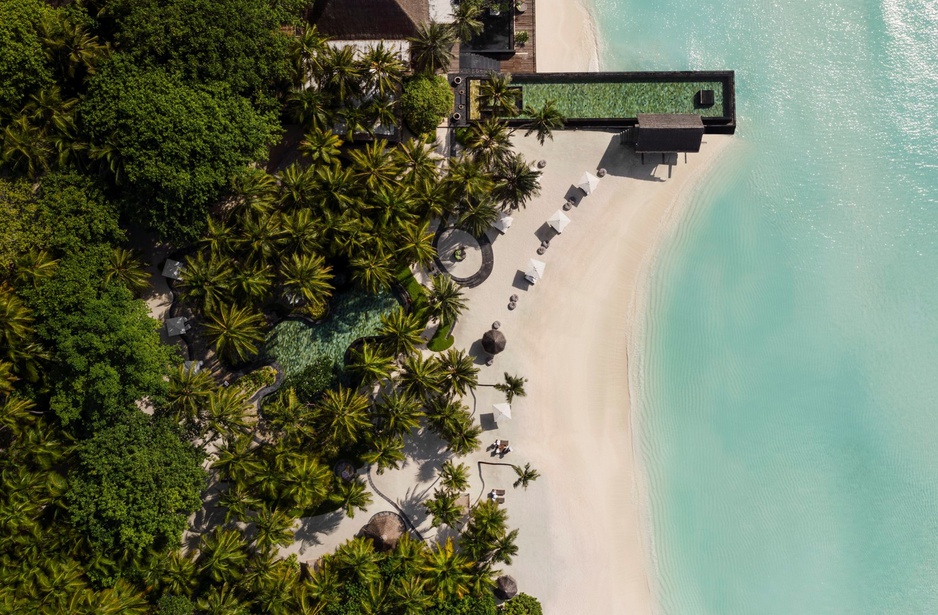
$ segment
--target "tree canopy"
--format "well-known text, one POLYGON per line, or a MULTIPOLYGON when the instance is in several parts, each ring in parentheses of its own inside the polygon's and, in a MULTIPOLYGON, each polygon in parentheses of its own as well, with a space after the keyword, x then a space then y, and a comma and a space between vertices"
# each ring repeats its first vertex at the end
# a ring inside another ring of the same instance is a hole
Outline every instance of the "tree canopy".
POLYGON ((157 543, 175 545, 179 543, 188 516, 201 506, 200 493, 207 476, 200 466, 204 455, 181 440, 172 424, 163 420, 152 420, 141 413, 132 413, 112 426, 101 430, 78 446, 78 462, 69 477, 68 510, 73 523, 102 553, 125 549, 137 554, 157 543))
POLYGON ((225 82, 237 93, 247 93, 266 90, 289 81, 291 67, 286 53, 290 37, 279 30, 281 25, 294 23, 305 2, 298 0, 112 0, 108 9, 118 16, 117 46, 123 51, 131 54, 136 64, 162 66, 194 83, 225 82))
POLYGON ((161 68, 141 68, 116 55, 92 79, 87 96, 80 108, 81 123, 94 147, 110 149, 115 162, 110 168, 116 182, 123 185, 128 211, 165 235, 192 239, 203 224, 206 208, 220 193, 231 177, 248 163, 264 155, 264 147, 272 142, 278 131, 276 114, 258 112, 247 99, 233 95, 224 84, 188 85, 179 77, 161 68))
POLYGON ((19 109, 28 94, 52 82, 52 70, 47 60, 40 33, 40 25, 42 18, 52 11, 42 0, 4 0, 0 5, 0 118, 5 111, 10 114, 19 109))

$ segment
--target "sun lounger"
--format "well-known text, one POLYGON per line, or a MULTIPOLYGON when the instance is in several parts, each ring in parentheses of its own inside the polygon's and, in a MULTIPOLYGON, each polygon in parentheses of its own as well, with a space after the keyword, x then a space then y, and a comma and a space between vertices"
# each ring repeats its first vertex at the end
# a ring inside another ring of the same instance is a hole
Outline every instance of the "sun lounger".
POLYGON ((509 447, 509 441, 507 440, 501 440, 498 447, 498 452, 502 452, 509 447))

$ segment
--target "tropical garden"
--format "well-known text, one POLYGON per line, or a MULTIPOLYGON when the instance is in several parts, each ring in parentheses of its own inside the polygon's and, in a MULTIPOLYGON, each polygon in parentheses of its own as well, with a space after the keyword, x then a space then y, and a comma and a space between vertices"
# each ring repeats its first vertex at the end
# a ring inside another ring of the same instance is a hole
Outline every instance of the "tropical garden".
MULTIPOLYGON (((410 268, 434 261, 431 227, 439 221, 481 234, 501 211, 521 207, 537 193, 538 172, 511 150, 512 131, 495 117, 469 128, 459 157, 436 155, 429 118, 446 115, 433 95, 415 95, 408 104, 426 121, 401 128, 402 100, 417 82, 439 82, 453 28, 427 24, 417 38, 411 67, 381 45, 363 52, 334 47, 302 18, 306 0, 7 0, 0 4, 0 572, 0 613, 190 614, 305 613, 495 613, 491 589, 498 568, 518 553, 503 509, 484 503, 459 516, 441 506, 439 520, 456 531, 452 541, 431 545, 407 536, 384 552, 366 538, 353 539, 309 569, 279 550, 292 543, 295 519, 336 511, 349 517, 368 506, 371 496, 361 479, 341 480, 332 470, 339 459, 382 472, 401 466, 405 441, 430 429, 459 457, 479 448, 479 430, 461 399, 479 383, 472 359, 459 349, 426 352, 427 327, 451 328, 465 306, 459 288, 442 275, 425 288, 414 281, 410 268), (374 294, 395 287, 409 296, 408 305, 383 317, 379 333, 352 347, 340 373, 298 375, 258 406, 252 392, 271 380, 269 371, 234 379, 266 363, 265 339, 272 326, 286 317, 316 322, 329 312, 333 296, 346 288, 374 294), (140 247, 129 239, 144 234, 173 246, 185 265, 175 291, 211 355, 202 371, 184 366, 176 347, 164 344, 142 298, 152 291, 140 247), (218 491, 218 523, 197 532, 188 525, 210 485, 218 491)), ((449 464, 444 485, 459 487, 460 465, 449 464)))

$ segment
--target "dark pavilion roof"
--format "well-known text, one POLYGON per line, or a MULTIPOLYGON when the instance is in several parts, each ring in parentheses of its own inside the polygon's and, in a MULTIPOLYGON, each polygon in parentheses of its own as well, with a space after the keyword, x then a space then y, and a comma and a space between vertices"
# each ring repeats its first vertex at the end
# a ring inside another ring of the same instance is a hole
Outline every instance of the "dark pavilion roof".
POLYGON ((311 15, 311 20, 320 32, 338 40, 358 40, 403 39, 414 36, 419 25, 429 21, 429 0, 318 0, 311 15))
POLYGON ((704 126, 700 115, 692 114, 638 114, 636 152, 647 153, 699 152, 704 132, 704 126))

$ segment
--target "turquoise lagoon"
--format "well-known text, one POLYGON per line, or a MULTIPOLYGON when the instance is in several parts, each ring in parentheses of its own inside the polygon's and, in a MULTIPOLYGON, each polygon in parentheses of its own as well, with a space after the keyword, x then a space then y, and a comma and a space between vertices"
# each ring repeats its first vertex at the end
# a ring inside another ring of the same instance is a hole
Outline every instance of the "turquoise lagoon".
POLYGON ((696 195, 693 212, 662 249, 649 282, 643 339, 629 378, 639 403, 638 446, 644 468, 655 588, 662 612, 680 614, 938 613, 938 5, 932 0, 592 0, 603 46, 603 70, 736 69, 740 144, 696 195))

